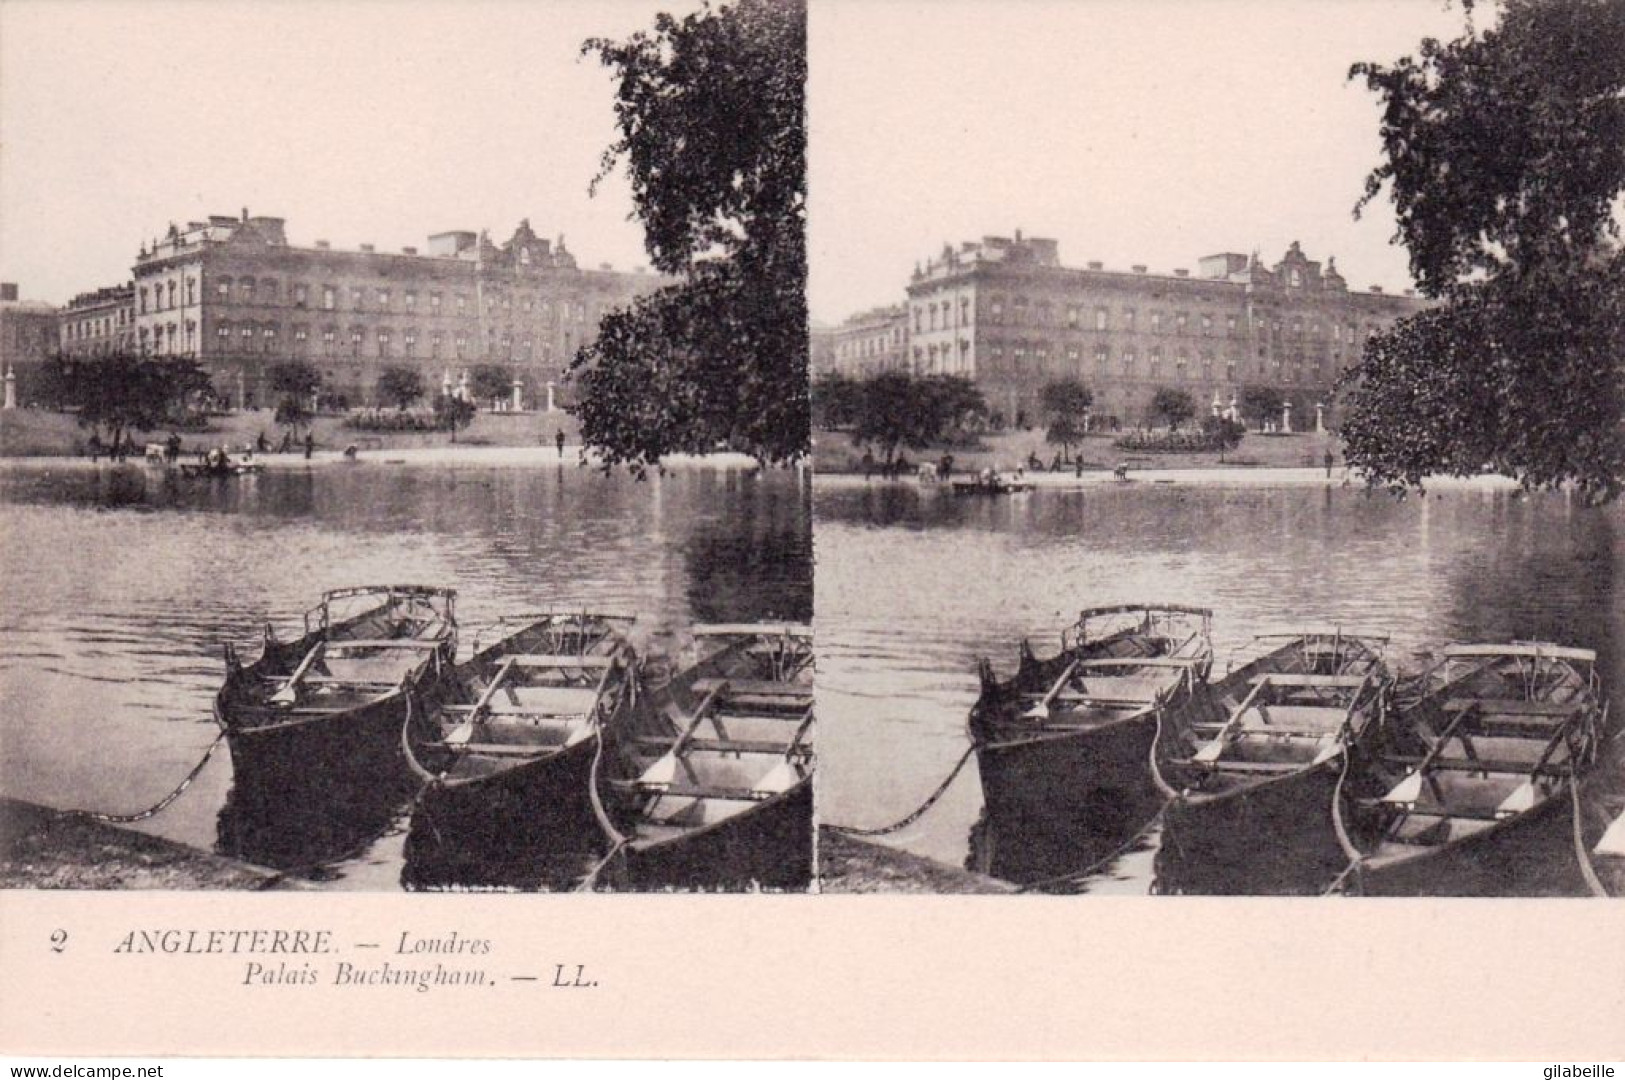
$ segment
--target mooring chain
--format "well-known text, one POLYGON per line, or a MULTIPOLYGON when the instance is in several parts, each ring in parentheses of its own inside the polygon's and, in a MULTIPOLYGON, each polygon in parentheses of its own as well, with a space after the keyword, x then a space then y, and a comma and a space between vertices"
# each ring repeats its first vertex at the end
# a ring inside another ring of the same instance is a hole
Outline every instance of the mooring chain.
POLYGON ((886 826, 875 828, 863 828, 835 825, 827 826, 832 830, 843 834, 863 837, 888 835, 912 825, 933 807, 946 792, 975 752, 980 748, 980 744, 972 743, 946 777, 923 803, 908 815, 898 821, 886 826))
POLYGON ((225 737, 223 730, 208 747, 200 759, 178 786, 149 808, 134 814, 118 815, 80 809, 69 812, 101 822, 113 824, 130 824, 150 818, 165 809, 180 797, 189 787, 201 772, 225 737))

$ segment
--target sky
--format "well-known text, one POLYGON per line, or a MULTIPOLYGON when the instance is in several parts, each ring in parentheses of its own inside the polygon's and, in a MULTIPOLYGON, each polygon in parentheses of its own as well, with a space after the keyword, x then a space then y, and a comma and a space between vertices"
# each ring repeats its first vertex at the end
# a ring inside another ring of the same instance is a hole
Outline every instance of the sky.
POLYGON ((321 238, 342 249, 374 242, 380 251, 423 245, 430 232, 488 229, 500 244, 526 216, 540 235, 565 238, 582 265, 627 269, 648 263, 625 183, 618 176, 588 198, 601 153, 615 138, 612 73, 577 52, 589 36, 621 38, 652 25, 655 11, 698 8, 685 0, 210 0, 0 0, 0 280, 19 283, 22 299, 61 303, 81 291, 128 280, 138 246, 176 223, 241 212, 286 218, 289 242, 306 246, 321 238))
POLYGON ((1066 266, 1096 261, 1125 272, 1135 263, 1166 274, 1211 253, 1259 251, 1269 266, 1297 239, 1311 260, 1333 255, 1351 288, 1410 288, 1406 252, 1390 243, 1395 221, 1386 194, 1356 222, 1351 213, 1380 154, 1378 98, 1345 76, 1355 60, 1390 62, 1415 51, 1423 36, 1454 37, 1462 27, 1460 7, 1429 0, 814 0, 809 26, 809 306, 815 323, 833 324, 865 308, 902 301, 914 263, 940 253, 942 245, 1015 232, 1057 239, 1066 266))

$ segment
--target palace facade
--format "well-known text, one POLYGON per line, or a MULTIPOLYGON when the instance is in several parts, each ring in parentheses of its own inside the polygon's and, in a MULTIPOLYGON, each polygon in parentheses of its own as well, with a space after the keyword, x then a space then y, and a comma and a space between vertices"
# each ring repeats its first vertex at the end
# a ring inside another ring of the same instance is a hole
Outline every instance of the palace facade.
POLYGON ((78 294, 62 310, 58 318, 59 348, 63 355, 84 357, 131 351, 135 346, 134 284, 126 283, 78 294))
POLYGON ((507 368, 515 382, 514 400, 528 408, 545 401, 550 385, 560 383, 578 347, 594 338, 600 316, 665 283, 658 275, 582 269, 563 243, 539 237, 525 220, 502 245, 467 230, 430 235, 426 248, 382 253, 370 245, 342 251, 321 240, 306 248, 287 243, 284 218, 250 216, 245 208, 240 217, 210 216, 140 248, 133 271, 133 345, 144 353, 195 358, 212 374, 217 393, 231 406, 253 407, 274 404, 268 372, 279 361, 307 361, 322 374, 324 399, 341 398, 353 406, 372 401, 379 376, 390 365, 416 368, 430 389, 459 378, 475 363, 507 368))
POLYGON ((1315 403, 1331 408, 1338 374, 1358 357, 1365 338, 1423 305, 1414 296, 1352 291, 1330 258, 1324 265, 1307 257, 1296 243, 1269 269, 1257 257, 1224 252, 1199 259, 1195 276, 1183 268, 1164 275, 1136 265, 1128 272, 1107 270, 1097 261, 1078 268, 1062 265, 1055 239, 1023 238, 1019 230, 1013 238, 991 236, 944 251, 916 269, 908 286, 907 363, 914 374, 959 374, 975 380, 992 409, 1037 423, 1042 385, 1063 378, 1078 378, 1094 392, 1096 420, 1145 420, 1154 391, 1163 386, 1186 390, 1204 415, 1214 401, 1228 407, 1245 386, 1269 386, 1297 405, 1297 416, 1308 417, 1315 403))
POLYGON ((830 331, 830 369, 849 377, 864 378, 890 371, 910 371, 910 363, 907 307, 899 304, 877 308, 852 316, 830 331))

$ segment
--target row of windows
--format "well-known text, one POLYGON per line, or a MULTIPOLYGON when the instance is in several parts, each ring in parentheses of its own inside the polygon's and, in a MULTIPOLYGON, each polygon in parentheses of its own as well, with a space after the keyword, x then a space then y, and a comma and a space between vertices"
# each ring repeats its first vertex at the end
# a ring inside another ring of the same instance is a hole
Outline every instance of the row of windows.
POLYGON ((126 325, 128 321, 122 311, 115 316, 105 316, 93 319, 81 319, 64 323, 62 327, 63 341, 79 341, 91 338, 107 336, 126 325))
POLYGON ((173 279, 163 282, 157 282, 150 286, 140 286, 136 292, 136 310, 140 314, 174 309, 179 306, 191 306, 197 302, 197 279, 188 275, 181 283, 173 279))
MULTIPOLYGON (((323 354, 336 355, 343 346, 353 356, 359 356, 371 342, 380 358, 394 355, 395 342, 399 340, 402 355, 415 356, 420 344, 426 344, 430 355, 439 355, 449 342, 458 356, 468 351, 471 335, 463 331, 449 333, 437 330, 425 335, 413 327, 403 330, 381 329, 371 332, 356 326, 344 332, 334 325, 313 330, 302 324, 291 329, 292 352, 303 353, 309 349, 312 340, 319 340, 323 354)), ((281 329, 274 325, 222 323, 215 327, 216 348, 225 351, 276 351, 281 329)), ((518 337, 489 330, 483 348, 486 353, 498 352, 528 356, 536 352, 536 343, 531 336, 518 337)), ((565 332, 560 342, 563 352, 572 353, 576 343, 573 333, 565 332)), ((542 341, 539 351, 544 358, 553 356, 553 341, 542 341)))
MULTIPOLYGON (((385 312, 399 310, 409 313, 420 310, 420 300, 431 315, 449 311, 463 316, 471 309, 471 295, 461 292, 446 294, 438 290, 429 290, 426 294, 415 288, 322 285, 318 287, 295 281, 287 289, 287 299, 296 307, 307 307, 316 299, 322 310, 339 310, 341 297, 345 299, 347 309, 385 312)), ((277 304, 282 300, 282 284, 274 278, 222 277, 215 280, 213 288, 217 300, 243 303, 277 304)), ((539 312, 544 318, 585 323, 588 318, 588 304, 582 301, 554 300, 530 294, 518 296, 518 309, 524 312, 539 312)), ((516 299, 509 293, 485 296, 486 311, 514 311, 516 299)), ((595 303, 591 312, 594 322, 600 313, 595 303)))
MULTIPOLYGON (((1130 307, 1114 313, 1105 306, 1055 305, 1048 301, 1033 303, 1021 295, 1011 299, 994 294, 989 300, 987 320, 997 326, 1008 322, 1019 325, 1058 325, 1062 319, 1069 329, 1082 329, 1135 331, 1137 327, 1137 310, 1130 307)), ((1203 334, 1213 334, 1219 323, 1213 315, 1202 313, 1193 321, 1190 313, 1182 311, 1168 312, 1150 311, 1148 327, 1151 333, 1188 333, 1197 328, 1203 334)), ((952 321, 953 307, 948 300, 915 306, 913 310, 913 329, 916 334, 957 328, 952 321)), ((1284 324, 1281 318, 1255 317, 1249 320, 1252 331, 1281 334, 1284 330, 1294 336, 1303 336, 1306 324, 1302 318, 1294 318, 1284 324)), ((1354 322, 1330 322, 1325 326, 1333 341, 1356 341, 1360 327, 1354 322)), ((960 296, 958 328, 968 325, 971 318, 970 298, 960 296)), ((1226 336, 1236 335, 1242 323, 1237 315, 1224 316, 1223 331, 1226 336)), ((1309 336, 1321 337, 1323 326, 1318 320, 1310 320, 1307 324, 1309 336)), ((1365 328, 1366 337, 1376 332, 1377 324, 1369 322, 1365 328)))

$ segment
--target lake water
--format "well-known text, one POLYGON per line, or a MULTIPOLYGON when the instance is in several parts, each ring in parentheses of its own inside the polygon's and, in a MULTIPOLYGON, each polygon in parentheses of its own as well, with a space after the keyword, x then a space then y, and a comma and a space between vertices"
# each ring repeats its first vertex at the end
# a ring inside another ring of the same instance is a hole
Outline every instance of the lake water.
MULTIPOLYGON (((17 462, 0 465, 0 793, 58 807, 128 813, 153 804, 182 778, 218 734, 210 703, 223 678, 222 649, 230 641, 251 660, 267 620, 289 638, 325 588, 399 582, 454 586, 465 654, 476 629, 502 615, 562 605, 637 614, 634 641, 642 652, 672 650, 693 622, 811 619, 810 484, 800 472, 684 467, 644 482, 569 465, 395 464, 379 462, 281 466, 254 477, 183 481, 143 465, 17 462)), ((209 849, 231 784, 230 756, 222 746, 183 797, 139 828, 209 849)), ((403 823, 329 874, 329 888, 399 888, 403 823)))
MULTIPOLYGON (((821 821, 869 828, 896 821, 922 802, 967 749, 966 718, 977 695, 976 660, 990 656, 1001 678, 1013 672, 1023 636, 1044 656, 1057 651, 1060 633, 1084 606, 1162 600, 1213 608, 1217 671, 1259 631, 1330 625, 1391 635, 1390 658, 1413 667, 1421 650, 1452 640, 1546 639, 1596 649, 1605 685, 1625 701, 1625 506, 1591 510, 1561 494, 1526 496, 1503 487, 1461 485, 1402 500, 1338 484, 1248 485, 1105 484, 998 498, 966 498, 916 484, 821 478, 815 485, 821 821)), ((939 803, 918 822, 882 842, 956 865, 965 863, 982 795, 973 758, 939 803)), ((1086 883, 1085 891, 1145 893, 1151 885, 1155 832, 1086 883)))

